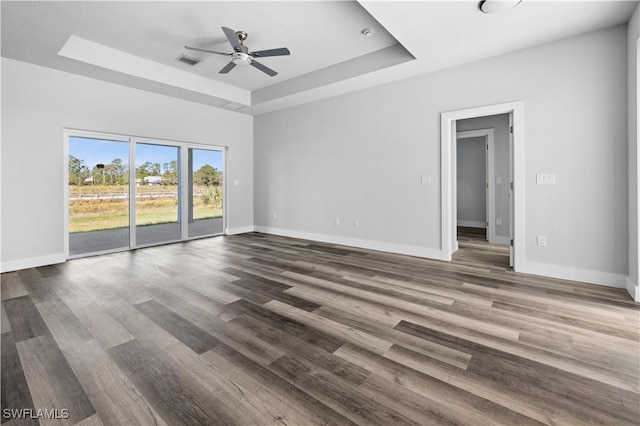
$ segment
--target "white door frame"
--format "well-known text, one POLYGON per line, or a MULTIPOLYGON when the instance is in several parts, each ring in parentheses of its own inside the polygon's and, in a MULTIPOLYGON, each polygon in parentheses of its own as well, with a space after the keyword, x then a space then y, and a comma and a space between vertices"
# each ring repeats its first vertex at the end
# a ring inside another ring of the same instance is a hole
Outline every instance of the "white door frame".
POLYGON ((442 113, 441 118, 441 251, 443 260, 450 261, 453 253, 457 249, 456 218, 456 178, 455 174, 456 146, 456 120, 508 113, 513 116, 513 157, 511 161, 513 165, 513 174, 511 182, 514 188, 511 202, 513 206, 514 216, 512 224, 513 230, 513 258, 515 271, 523 271, 525 258, 525 181, 524 158, 524 107, 522 101, 506 103, 472 108, 442 113))
MULTIPOLYGON (((490 128, 459 132, 456 135, 456 141, 463 139, 482 137, 486 146, 485 153, 485 175, 486 221, 485 227, 487 231, 487 241, 490 243, 496 243, 495 220, 495 184, 494 129, 490 128)), ((457 177, 457 170, 453 172, 457 177)))

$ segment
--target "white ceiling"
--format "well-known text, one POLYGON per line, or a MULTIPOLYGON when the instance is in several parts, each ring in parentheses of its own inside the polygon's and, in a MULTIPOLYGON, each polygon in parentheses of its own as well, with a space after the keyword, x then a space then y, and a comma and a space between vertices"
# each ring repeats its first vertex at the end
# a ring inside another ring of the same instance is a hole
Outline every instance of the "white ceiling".
POLYGON ((20 2, 2 1, 2 56, 211 105, 232 108, 244 105, 240 112, 257 114, 490 57, 590 31, 625 23, 637 5, 636 1, 546 1, 524 0, 519 6, 502 14, 486 15, 478 10, 478 1, 292 1, 247 1, 65 2, 20 2), (272 78, 251 67, 237 67, 226 75, 217 73, 229 60, 223 56, 184 50, 184 44, 221 51, 231 51, 220 26, 249 32, 246 43, 252 51, 288 46, 292 56, 262 58, 261 62, 280 73, 272 78), (201 64, 191 67, 174 60, 182 53, 201 59, 201 64), (367 27, 376 29, 373 37, 363 37, 359 32, 367 27))

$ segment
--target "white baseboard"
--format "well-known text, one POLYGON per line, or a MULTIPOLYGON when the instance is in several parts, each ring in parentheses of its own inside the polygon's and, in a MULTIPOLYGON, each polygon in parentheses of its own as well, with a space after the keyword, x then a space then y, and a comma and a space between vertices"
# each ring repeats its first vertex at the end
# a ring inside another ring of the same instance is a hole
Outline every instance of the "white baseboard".
POLYGON ((54 254, 43 256, 1 262, 0 267, 0 272, 10 272, 30 268, 62 263, 66 261, 66 257, 64 253, 57 253, 54 254))
POLYGON ((626 276, 626 288, 629 294, 630 294, 634 301, 639 302, 640 302, 640 286, 632 282, 630 278, 626 276))
POLYGON ((244 227, 230 228, 226 228, 225 233, 225 235, 234 235, 246 233, 254 232, 254 226, 246 226, 244 227))
POLYGON ((331 235, 313 233, 261 226, 255 226, 255 231, 275 235, 309 240, 333 244, 355 247, 385 252, 393 253, 439 260, 442 259, 442 251, 439 249, 383 242, 331 235))
POLYGON ((458 220, 457 222, 457 226, 467 227, 478 228, 486 228, 486 222, 482 221, 476 221, 458 220))
POLYGON ((589 270, 563 266, 526 261, 524 261, 524 268, 521 272, 529 274, 582 282, 610 287, 625 288, 627 279, 625 275, 606 272, 589 270))

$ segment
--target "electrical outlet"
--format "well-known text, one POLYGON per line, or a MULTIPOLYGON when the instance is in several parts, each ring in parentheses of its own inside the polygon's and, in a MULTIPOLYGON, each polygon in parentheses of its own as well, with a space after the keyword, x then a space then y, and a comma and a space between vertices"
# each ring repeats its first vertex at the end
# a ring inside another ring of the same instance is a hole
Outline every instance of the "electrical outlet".
POLYGON ((428 184, 430 185, 432 182, 431 176, 423 175, 421 177, 421 182, 423 185, 428 184))
POLYGON ((335 225, 340 226, 341 224, 341 220, 340 218, 336 218, 335 221, 335 225))
POLYGON ((502 219, 500 218, 496 218, 496 224, 497 226, 501 226, 502 224, 502 219))
POLYGON ((277 219, 277 214, 275 211, 272 216, 273 216, 273 219, 277 219))
POLYGON ((359 219, 354 219, 354 226, 355 228, 359 228, 360 224, 359 219))
POLYGON ((547 237, 544 235, 538 235, 537 238, 537 246, 542 247, 546 247, 547 245, 547 237))
POLYGON ((233 182, 234 186, 239 186, 240 184, 240 180, 236 179, 233 182))

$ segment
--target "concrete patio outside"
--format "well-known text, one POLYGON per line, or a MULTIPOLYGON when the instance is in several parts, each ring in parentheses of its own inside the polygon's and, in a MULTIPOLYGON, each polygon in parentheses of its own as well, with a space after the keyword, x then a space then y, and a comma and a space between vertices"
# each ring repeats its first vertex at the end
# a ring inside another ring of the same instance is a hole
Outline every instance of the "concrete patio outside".
MULTIPOLYGON (((129 227, 74 233, 69 234, 69 256, 76 256, 129 247, 129 227)), ((181 225, 177 222, 172 223, 138 226, 136 228, 136 242, 138 246, 142 246, 177 241, 181 240, 181 225)), ((218 235, 223 233, 223 219, 221 218, 201 219, 189 223, 188 238, 218 235)))

